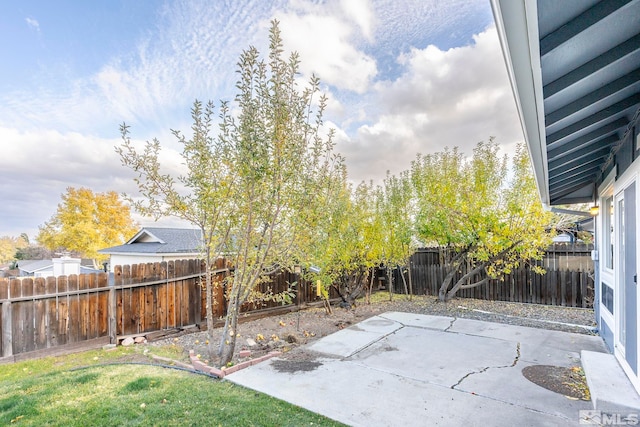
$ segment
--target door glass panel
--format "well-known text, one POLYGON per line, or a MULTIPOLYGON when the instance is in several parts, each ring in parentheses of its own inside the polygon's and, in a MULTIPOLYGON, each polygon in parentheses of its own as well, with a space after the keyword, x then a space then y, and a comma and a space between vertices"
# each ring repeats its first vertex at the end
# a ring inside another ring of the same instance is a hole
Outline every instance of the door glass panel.
POLYGON ((620 285, 618 294, 620 299, 619 304, 620 334, 619 342, 624 347, 626 343, 626 319, 625 294, 624 290, 625 284, 625 264, 623 260, 625 259, 625 235, 624 212, 624 198, 618 201, 617 211, 619 230, 619 245, 620 249, 619 258, 620 262, 618 264, 620 268, 619 269, 620 285))

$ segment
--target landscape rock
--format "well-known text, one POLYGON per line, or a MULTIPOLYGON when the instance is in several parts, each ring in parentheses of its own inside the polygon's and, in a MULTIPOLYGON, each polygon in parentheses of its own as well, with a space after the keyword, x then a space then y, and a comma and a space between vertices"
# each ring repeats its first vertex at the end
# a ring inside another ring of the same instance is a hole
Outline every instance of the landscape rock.
POLYGON ((289 343, 297 343, 299 342, 298 338, 294 335, 292 334, 290 334, 286 336, 286 341, 289 343))
POLYGON ((122 339, 121 345, 124 346, 128 346, 133 345, 135 341, 134 340, 132 337, 128 337, 123 340, 122 339))
POLYGON ((251 338, 247 338, 246 341, 247 345, 250 347, 255 347, 257 344, 255 340, 251 338))
POLYGON ((137 344, 145 343, 146 342, 146 338, 143 336, 139 336, 134 338, 134 342, 137 344))

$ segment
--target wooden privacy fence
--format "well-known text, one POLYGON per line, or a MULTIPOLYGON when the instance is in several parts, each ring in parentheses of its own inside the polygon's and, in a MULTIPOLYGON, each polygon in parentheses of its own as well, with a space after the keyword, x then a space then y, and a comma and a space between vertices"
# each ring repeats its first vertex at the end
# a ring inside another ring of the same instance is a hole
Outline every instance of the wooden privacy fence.
MULTIPOLYGON (((592 276, 588 272, 561 270, 547 270, 545 274, 540 275, 534 272, 528 267, 522 267, 478 287, 458 291, 457 296, 465 298, 471 298, 491 300, 589 308, 593 308, 594 288, 592 276)), ((447 272, 447 266, 433 265, 429 266, 419 265, 412 267, 412 274, 413 294, 418 295, 430 295, 437 296, 440 287, 447 272)), ((404 292, 402 280, 396 271, 394 281, 394 292, 400 293, 404 292)), ((457 272, 454 278, 454 284, 463 273, 457 272)))
MULTIPOLYGON (((593 262, 590 255, 594 245, 580 244, 555 244, 548 249, 543 259, 533 264, 544 268, 547 272, 541 275, 533 272, 527 264, 484 285, 474 288, 459 291, 457 296, 481 299, 579 307, 593 307, 594 292, 593 271, 593 262)), ((437 295, 447 271, 446 261, 447 257, 446 248, 427 248, 418 250, 411 258, 411 268, 413 293, 417 295, 437 295)), ((394 292, 405 292, 401 277, 396 269, 394 273, 394 292)), ((453 278, 454 283, 467 272, 464 264, 453 278)))
MULTIPOLYGON (((204 264, 198 259, 115 267, 112 279, 107 273, 40 278, 0 279, 0 302, 1 306, 0 327, 0 360, 14 360, 22 355, 36 351, 47 353, 48 350, 91 342, 109 344, 116 336, 143 335, 156 331, 185 328, 190 326, 203 327, 206 322, 206 295, 204 291, 204 264)), ((283 305, 274 301, 244 304, 241 312, 256 314, 275 310, 292 311, 302 305, 319 300, 312 283, 300 280, 295 273, 284 272, 273 276, 271 282, 261 284, 259 290, 276 294, 291 289, 291 284, 297 282, 293 304, 283 305)), ((221 320, 226 312, 225 290, 222 282, 228 273, 224 260, 219 260, 213 275, 215 285, 214 300, 214 318, 221 320)))
MULTIPOLYGON (((585 271, 594 272, 594 266, 591 256, 591 252, 594 248, 594 244, 576 243, 572 244, 566 243, 557 243, 551 245, 545 252, 545 254, 541 260, 534 260, 530 261, 531 264, 554 270, 585 271)), ((452 250, 445 247, 431 247, 418 249, 411 258, 412 264, 420 266, 443 265, 447 262, 446 260, 452 256, 452 250)))
POLYGON ((67 277, 31 278, 24 279, 0 280, 0 299, 2 314, 0 318, 0 354, 4 357, 108 336, 108 276, 104 274, 72 276, 67 277))

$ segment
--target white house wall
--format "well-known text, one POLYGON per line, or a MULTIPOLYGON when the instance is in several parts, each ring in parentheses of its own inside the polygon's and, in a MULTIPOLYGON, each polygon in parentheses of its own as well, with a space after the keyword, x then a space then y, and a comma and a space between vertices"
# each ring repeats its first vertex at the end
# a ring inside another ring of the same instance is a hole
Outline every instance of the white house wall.
MULTIPOLYGON (((609 348, 615 355, 636 389, 640 394, 640 379, 633 371, 639 372, 638 367, 630 367, 618 345, 620 334, 620 294, 624 291, 619 269, 617 265, 620 255, 619 218, 614 210, 614 231, 613 235, 614 247, 614 270, 607 268, 605 264, 605 253, 608 249, 605 245, 607 244, 605 227, 607 223, 606 217, 605 202, 612 194, 614 198, 614 209, 624 190, 632 183, 636 182, 636 216, 640 211, 639 197, 640 183, 638 179, 640 175, 640 159, 633 162, 618 178, 614 179, 616 172, 615 168, 598 188, 600 212, 597 221, 598 270, 599 276, 596 284, 597 290, 596 295, 599 303, 598 316, 598 321, 600 333, 609 348), (602 291, 603 282, 613 288, 614 312, 612 316, 604 306, 602 291)), ((635 240, 637 249, 640 249, 640 227, 636 226, 635 240)), ((626 301, 626 305, 633 304, 639 306, 640 293, 636 293, 636 301, 626 301)), ((640 250, 636 250, 636 266, 640 266, 640 250)), ((640 316, 636 316, 636 331, 640 331, 640 316)), ((636 340, 636 354, 640 354, 640 340, 636 340)))
POLYGON ((113 273, 116 265, 130 265, 148 263, 175 261, 179 260, 200 258, 200 254, 178 254, 156 255, 152 255, 146 254, 142 255, 128 254, 125 255, 113 254, 110 257, 109 270, 113 273))

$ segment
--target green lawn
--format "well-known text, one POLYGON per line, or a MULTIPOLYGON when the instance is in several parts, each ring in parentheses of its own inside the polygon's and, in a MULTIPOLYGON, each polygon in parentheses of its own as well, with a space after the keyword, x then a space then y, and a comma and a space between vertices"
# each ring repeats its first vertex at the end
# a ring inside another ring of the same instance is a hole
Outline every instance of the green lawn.
POLYGON ((341 424, 271 397, 219 380, 182 371, 155 366, 118 364, 122 360, 140 359, 139 349, 118 349, 114 351, 92 351, 61 357, 54 357, 0 366, 0 425, 118 426, 123 425, 176 426, 337 426, 341 424))

